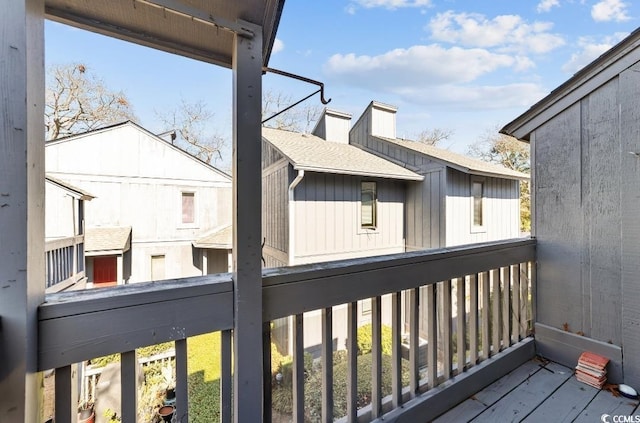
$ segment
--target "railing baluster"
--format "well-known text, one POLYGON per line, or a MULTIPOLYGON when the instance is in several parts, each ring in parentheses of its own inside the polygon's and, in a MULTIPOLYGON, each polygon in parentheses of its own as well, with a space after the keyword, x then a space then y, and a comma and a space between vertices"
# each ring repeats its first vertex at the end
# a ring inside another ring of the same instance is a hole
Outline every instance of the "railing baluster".
POLYGON ((510 269, 508 266, 501 268, 502 293, 503 297, 502 302, 502 322, 503 326, 502 335, 502 348, 508 348, 511 344, 510 340, 511 332, 510 328, 511 322, 511 303, 510 296, 511 292, 510 275, 510 269))
POLYGON ((512 301, 511 305, 512 317, 512 324, 511 341, 513 345, 520 340, 520 292, 520 278, 519 265, 514 265, 510 266, 511 282, 512 289, 511 296, 512 301))
POLYGON ((441 295, 442 305, 442 314, 443 318, 441 323, 443 337, 442 342, 443 372, 444 381, 450 378, 452 370, 452 358, 453 354, 452 345, 452 306, 451 302, 452 296, 451 294, 452 286, 451 280, 447 280, 441 283, 443 287, 441 295))
POLYGON ((231 423, 232 419, 232 334, 232 330, 223 330, 221 333, 221 347, 220 356, 221 366, 220 389, 220 423, 231 423))
POLYGON ((490 280, 488 272, 483 272, 479 274, 481 287, 482 301, 482 317, 481 315, 482 323, 482 358, 487 360, 490 356, 491 346, 491 339, 490 335, 491 325, 490 312, 491 314, 490 291, 490 280))
MULTIPOLYGON (((188 368, 187 339, 180 339, 175 341, 175 360, 176 382, 175 390, 176 398, 176 412, 177 420, 181 423, 188 423, 189 419, 188 414, 189 407, 188 392, 188 368)), ((167 364, 170 364, 171 360, 167 356, 167 364)))
POLYGON ((470 366, 474 366, 478 361, 478 283, 478 274, 473 274, 468 277, 469 289, 469 299, 470 309, 468 310, 469 316, 469 339, 470 343, 469 348, 470 352, 469 357, 470 366))
POLYGON ((409 334, 410 352, 409 350, 410 372, 410 393, 412 399, 417 395, 419 387, 420 347, 419 337, 420 297, 420 288, 416 288, 408 291, 409 313, 409 334))
POLYGON ((456 330, 457 336, 457 373, 459 374, 464 371, 466 363, 466 349, 467 351, 466 338, 467 329, 466 326, 466 291, 465 287, 466 283, 465 278, 456 278, 457 292, 456 291, 457 299, 457 326, 456 330))
POLYGON ((391 296, 392 305, 391 307, 392 329, 392 403, 394 408, 398 408, 402 403, 402 385, 401 340, 401 293, 395 291, 391 296))
POLYGON ((263 423, 270 423, 272 420, 272 373, 274 369, 271 368, 271 327, 270 322, 263 322, 262 329, 263 362, 263 423))
POLYGON ((293 382, 293 389, 292 393, 293 397, 293 421, 296 423, 304 423, 304 376, 305 372, 304 365, 304 314, 296 314, 294 318, 293 345, 294 345, 293 382))
POLYGON ((437 302, 437 293, 436 284, 431 284, 426 287, 426 301, 427 327, 427 336, 428 340, 427 351, 427 361, 428 371, 427 369, 428 384, 429 388, 434 388, 438 383, 438 377, 437 372, 438 368, 437 355, 438 351, 437 326, 437 310, 436 306, 437 302))
POLYGON ((492 306, 491 304, 492 320, 492 350, 491 354, 492 356, 496 354, 501 350, 500 345, 501 320, 500 316, 501 312, 500 301, 501 303, 500 278, 500 274, 499 269, 494 269, 490 271, 491 287, 491 297, 492 306))
POLYGON ((330 307, 322 310, 322 359, 322 421, 325 422, 333 422, 333 347, 332 324, 332 308, 330 307))
POLYGON ((528 334, 528 311, 529 297, 529 281, 527 269, 528 269, 528 263, 522 263, 519 265, 520 283, 520 337, 525 338, 528 334))
POLYGON ((372 298, 372 379, 372 398, 371 402, 372 418, 375 419, 381 416, 382 412, 382 365, 381 342, 381 297, 380 296, 372 298))
POLYGON ((76 398, 77 398, 77 384, 73 382, 72 371, 72 365, 65 366, 55 369, 55 421, 60 422, 75 422, 77 418, 77 410, 78 406, 76 398))
MULTIPOLYGON (((357 417, 357 343, 357 302, 352 302, 348 304, 347 327, 347 363, 348 368, 347 377, 347 415, 348 423, 357 423, 357 417)), ((304 422, 300 418, 299 423, 304 422)))
POLYGON ((138 380, 138 369, 137 354, 135 350, 121 353, 121 416, 123 421, 129 422, 133 422, 137 421, 137 396, 138 388, 137 384, 138 380))

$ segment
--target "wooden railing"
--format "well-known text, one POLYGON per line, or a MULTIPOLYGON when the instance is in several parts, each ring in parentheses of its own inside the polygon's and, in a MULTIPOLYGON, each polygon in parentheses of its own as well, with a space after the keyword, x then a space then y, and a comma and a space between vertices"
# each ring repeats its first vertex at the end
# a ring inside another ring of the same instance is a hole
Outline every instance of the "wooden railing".
POLYGON ((51 240, 45 243, 45 266, 46 293, 58 292, 69 288, 85 277, 84 248, 84 234, 75 236, 51 240))
MULTIPOLYGON (((293 421, 371 421, 384 415, 386 420, 393 421, 404 413, 420 412, 420 403, 429 395, 475 371, 503 354, 526 337, 531 326, 535 240, 518 240, 479 245, 267 270, 263 272, 264 376, 256 376, 256 383, 264 382, 264 421, 271 421, 272 395, 286 383, 290 385, 293 421), (272 321, 289 321, 293 356, 290 382, 274 376, 281 369, 271 369, 272 321), (357 349, 358 327, 365 320, 371 323, 371 394, 358 397, 358 362, 364 359, 357 349), (312 326, 314 318, 319 320, 319 353, 311 369, 305 369, 305 339, 317 336, 312 326), (346 397, 339 396, 334 389, 334 361, 346 361, 346 397), (305 395, 314 372, 320 384, 318 406, 314 409, 305 395), (383 325, 391 326, 391 354, 383 353, 383 325), (363 302, 371 300, 371 312, 363 316, 363 302), (390 393, 384 389, 386 373, 390 373, 390 393)), ((233 294, 231 275, 224 274, 155 283, 145 283, 80 292, 51 294, 40 308, 39 325, 39 366, 41 370, 55 369, 55 421, 74 421, 78 397, 74 387, 72 364, 113 353, 121 353, 121 421, 136 421, 137 407, 136 348, 175 340, 176 404, 176 421, 188 422, 187 343, 189 337, 221 330, 219 421, 231 421, 233 294)), ((287 410, 275 410, 276 414, 287 414, 287 410)))

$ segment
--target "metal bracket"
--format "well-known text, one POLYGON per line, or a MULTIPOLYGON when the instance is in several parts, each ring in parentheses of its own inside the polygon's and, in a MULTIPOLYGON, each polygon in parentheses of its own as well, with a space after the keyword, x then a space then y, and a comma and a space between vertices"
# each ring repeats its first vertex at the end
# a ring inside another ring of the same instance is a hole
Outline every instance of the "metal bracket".
POLYGON ((268 72, 273 73, 287 77, 305 82, 311 84, 316 85, 320 87, 319 89, 300 100, 296 102, 282 110, 267 118, 262 121, 262 125, 263 124, 294 107, 315 95, 315 94, 320 93, 320 101, 325 105, 329 103, 332 99, 325 99, 324 94, 324 83, 301 76, 280 70, 268 67, 264 67, 262 72, 268 72))

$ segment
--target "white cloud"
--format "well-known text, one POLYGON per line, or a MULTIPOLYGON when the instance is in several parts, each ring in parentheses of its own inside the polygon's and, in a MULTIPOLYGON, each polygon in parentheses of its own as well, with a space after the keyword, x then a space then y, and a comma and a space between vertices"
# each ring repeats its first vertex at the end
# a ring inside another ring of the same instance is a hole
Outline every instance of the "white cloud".
MULTIPOLYGON (((364 8, 384 8, 388 9, 393 10, 400 8, 415 7, 427 7, 431 5, 431 0, 355 0, 354 3, 364 8)), ((347 12, 353 14, 356 10, 352 7, 347 7, 347 12)))
POLYGON ((537 8, 537 12, 540 13, 548 12, 554 7, 559 7, 560 5, 559 0, 543 0, 538 3, 537 8))
POLYGON ((630 18, 627 14, 627 9, 628 5, 620 0, 602 0, 592 6, 591 13, 592 18, 597 22, 602 22, 615 21, 617 22, 629 20, 630 18))
POLYGON ((578 43, 580 50, 572 55, 569 61, 562 66, 562 71, 571 74, 575 73, 590 63, 612 47, 617 43, 626 37, 629 33, 617 33, 611 36, 598 41, 588 37, 581 37, 578 43))
POLYGON ((529 52, 538 53, 545 53, 565 44, 564 38, 550 32, 554 24, 547 22, 526 23, 519 15, 501 15, 489 20, 483 14, 457 13, 449 11, 435 16, 428 25, 434 39, 445 42, 459 44, 469 47, 496 48, 504 52, 518 52, 522 54, 529 52))
POLYGON ((277 37, 274 41, 272 50, 272 54, 275 54, 283 50, 285 46, 283 42, 283 41, 278 38, 277 37))
POLYGON ((325 65, 325 71, 329 74, 354 85, 365 85, 373 88, 378 86, 395 87, 418 87, 431 86, 439 84, 464 83, 472 81, 484 74, 503 68, 515 66, 518 62, 512 56, 501 54, 495 54, 483 49, 465 49, 458 47, 444 48, 436 44, 414 46, 407 49, 396 49, 377 56, 373 56, 349 54, 334 54, 325 65))

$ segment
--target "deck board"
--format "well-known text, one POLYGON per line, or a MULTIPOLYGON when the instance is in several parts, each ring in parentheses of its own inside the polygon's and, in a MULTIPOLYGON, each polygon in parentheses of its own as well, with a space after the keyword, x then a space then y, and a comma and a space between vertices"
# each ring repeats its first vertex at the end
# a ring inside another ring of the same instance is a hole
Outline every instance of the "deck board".
POLYGON ((544 368, 541 362, 535 359, 529 361, 497 381, 491 384, 436 419, 433 423, 464 422, 525 422, 529 423, 546 422, 583 422, 587 423, 600 422, 604 413, 610 415, 613 422, 613 416, 640 416, 640 401, 619 397, 614 397, 610 392, 598 390, 576 380, 572 369, 550 361, 544 368))
POLYGON ((539 406, 543 402, 572 375, 572 372, 566 367, 553 363, 549 363, 543 369, 538 371, 506 395, 499 401, 487 409, 472 421, 480 423, 485 422, 516 422, 520 421, 539 406))
POLYGON ((614 397, 609 391, 599 391, 595 398, 592 400, 575 421, 577 423, 584 423, 602 421, 601 419, 604 414, 607 414, 611 416, 630 416, 638 406, 638 401, 631 400, 623 397, 614 397))
POLYGON ((597 389, 577 381, 576 377, 571 377, 544 402, 534 410, 535 411, 525 418, 524 422, 528 423, 547 422, 555 422, 559 423, 566 422, 572 422, 587 406, 599 392, 597 389))

